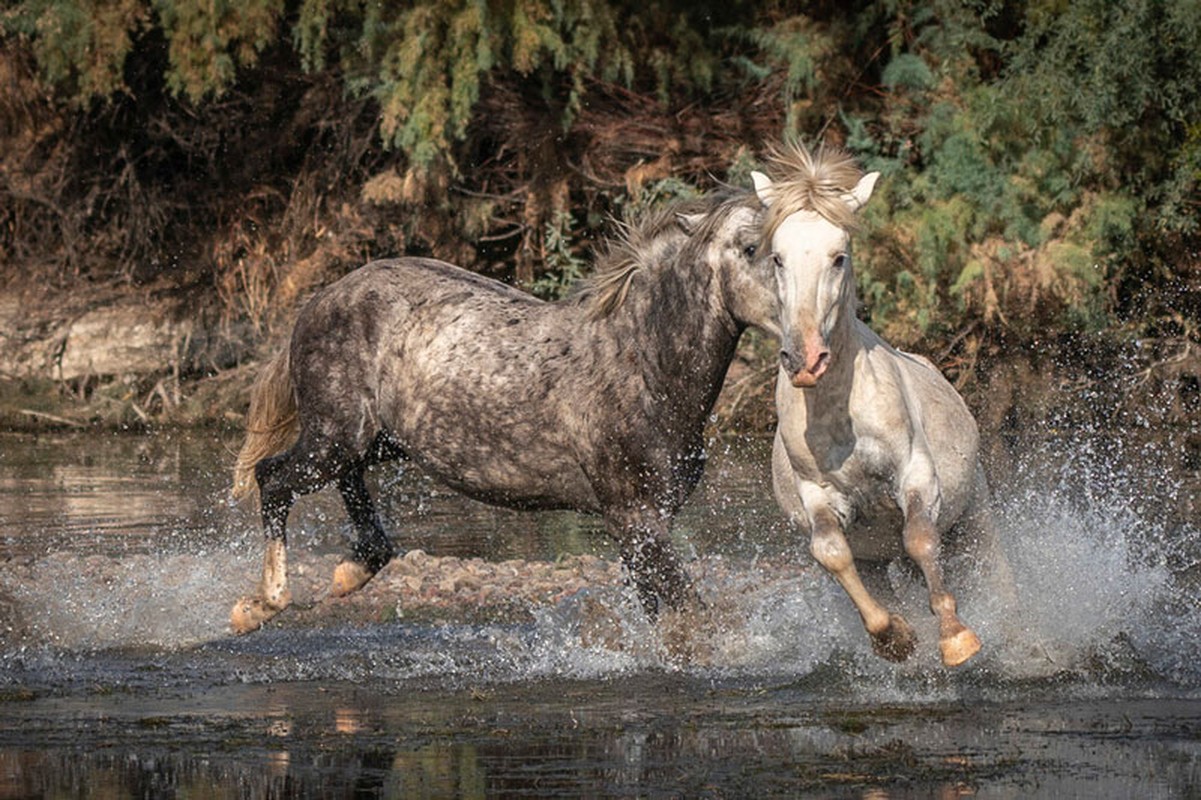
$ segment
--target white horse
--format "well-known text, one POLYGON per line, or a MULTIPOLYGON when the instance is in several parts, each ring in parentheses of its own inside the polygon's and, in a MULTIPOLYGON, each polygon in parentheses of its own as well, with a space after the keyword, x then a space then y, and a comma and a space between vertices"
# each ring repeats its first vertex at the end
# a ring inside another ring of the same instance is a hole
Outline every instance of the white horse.
POLYGON ((899 662, 911 656, 917 640, 913 630, 900 614, 890 613, 870 595, 857 571, 853 557, 892 558, 906 552, 922 570, 929 591, 930 607, 938 619, 941 657, 946 666, 959 666, 980 650, 980 639, 957 615, 956 601, 945 585, 940 560, 943 538, 954 526, 993 559, 1000 558, 988 512, 988 490, 977 458, 978 436, 976 423, 959 394, 928 360, 893 349, 856 317, 856 297, 849 236, 857 212, 870 198, 879 173, 863 174, 847 154, 822 149, 814 156, 797 144, 777 151, 774 165, 785 172, 774 181, 761 173, 753 173, 757 195, 766 207, 765 232, 777 274, 780 305, 781 351, 776 397, 779 420, 773 451, 773 482, 778 503, 794 525, 809 536, 813 557, 838 580, 858 609, 877 655, 899 662))

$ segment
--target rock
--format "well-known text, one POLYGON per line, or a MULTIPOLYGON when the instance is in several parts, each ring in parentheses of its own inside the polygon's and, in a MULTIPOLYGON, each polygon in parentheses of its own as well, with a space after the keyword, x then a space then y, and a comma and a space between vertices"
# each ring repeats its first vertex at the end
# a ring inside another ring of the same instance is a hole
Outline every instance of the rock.
POLYGON ((93 310, 67 324, 63 336, 63 347, 58 360, 56 377, 63 380, 99 375, 151 374, 169 368, 178 368, 188 355, 187 351, 194 332, 194 323, 187 319, 174 319, 166 313, 147 313, 147 309, 141 306, 123 305, 93 310))
POLYGON ((48 307, 14 295, 0 299, 0 376, 12 379, 42 379, 66 381, 83 378, 151 375, 173 370, 184 373, 233 365, 246 354, 244 326, 228 330, 209 320, 205 310, 175 297, 151 296, 125 296, 109 294, 89 298, 73 297, 48 307))

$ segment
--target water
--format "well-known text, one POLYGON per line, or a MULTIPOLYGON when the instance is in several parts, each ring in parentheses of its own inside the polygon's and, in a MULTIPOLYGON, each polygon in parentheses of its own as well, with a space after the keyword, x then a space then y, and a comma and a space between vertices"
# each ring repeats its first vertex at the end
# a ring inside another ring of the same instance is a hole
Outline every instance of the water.
POLYGON ((822 797, 995 796, 1185 797, 1201 786, 1201 534, 1158 509, 1136 467, 1090 456, 1083 442, 1048 442, 996 490, 1000 521, 1018 589, 1011 602, 990 595, 965 563, 948 565, 964 617, 978 629, 986 649, 962 670, 946 671, 937 662, 935 629, 918 575, 899 562, 871 575, 919 631, 919 653, 901 666, 874 657, 851 604, 778 523, 767 475, 767 442, 715 443, 705 481, 679 522, 677 538, 715 615, 695 636, 703 646, 688 665, 670 658, 657 631, 641 617, 612 566, 616 553, 594 521, 568 514, 521 514, 492 509, 438 490, 413 472, 379 469, 373 479, 387 487, 383 513, 406 547, 426 551, 392 565, 353 599, 329 600, 323 587, 348 535, 337 497, 327 492, 302 500, 292 517, 291 554, 297 605, 270 627, 245 638, 227 634, 228 608, 253 584, 262 559, 255 512, 225 500, 230 453, 215 433, 150 436, 0 436, 0 798, 55 796, 355 797, 518 796, 725 796, 814 794, 822 797), (470 564, 498 591, 452 579, 470 564))

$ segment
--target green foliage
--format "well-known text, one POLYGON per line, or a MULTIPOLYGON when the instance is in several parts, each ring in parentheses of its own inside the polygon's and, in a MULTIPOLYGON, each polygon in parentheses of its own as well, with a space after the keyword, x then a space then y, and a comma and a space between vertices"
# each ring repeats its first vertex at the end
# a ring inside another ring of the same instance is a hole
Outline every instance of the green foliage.
POLYGON ((934 74, 922 58, 912 53, 900 53, 890 61, 883 71, 881 78, 883 84, 891 89, 899 89, 926 90, 932 88, 935 81, 934 74))
MULTIPOLYGON (((35 65, 40 84, 0 98, 0 133, 11 134, 0 168, 0 253, 84 249, 137 223, 165 238, 183 224, 228 230, 254 215, 257 231, 283 227, 307 242, 287 246, 361 255, 372 241, 455 259, 488 271, 514 270, 548 297, 559 294, 581 270, 583 245, 612 214, 633 213, 722 179, 742 186, 765 143, 786 133, 845 142, 867 167, 884 173, 858 252, 860 292, 873 324, 902 345, 984 324, 1019 333, 1096 327, 1113 323, 1123 297, 1172 281, 1190 286, 1201 225, 1201 5, 1194 0, 907 0, 807 5, 803 15, 782 4, 703 0, 413 0, 403 3, 317 0, 22 0, 0 10, 0 78, 35 65), (193 197, 167 208, 182 173, 189 187, 212 185, 220 197, 193 197), (261 159, 276 173, 233 172, 227 164, 261 159), (33 121, 29 109, 43 101, 50 110, 33 121), (63 180, 83 163, 88 179, 63 180)), ((225 253, 215 267, 276 246, 263 235, 229 247, 193 243, 179 252, 225 253)), ((165 251, 121 245, 109 257, 165 251)))
POLYGON ((820 65, 829 58, 837 43, 830 34, 809 17, 799 15, 785 18, 768 25, 749 29, 741 34, 741 38, 755 46, 758 57, 744 56, 735 60, 753 78, 760 81, 769 80, 776 74, 782 74, 781 99, 786 110, 785 129, 790 130, 797 128, 801 103, 815 92, 819 78, 820 65))
POLYGON ((543 238, 544 262, 547 271, 529 287, 533 293, 545 299, 554 299, 564 296, 571 287, 587 272, 587 262, 574 249, 571 239, 572 221, 569 214, 559 212, 545 226, 543 238))
MULTIPOLYGON (((1133 0, 1116 4, 1102 0, 1086 0, 1060 5, 1031 4, 1026 34, 1010 48, 1011 59, 1004 86, 1009 97, 1020 98, 1040 129, 1066 129, 1080 136, 1103 136, 1107 161, 1095 165, 1099 176, 1157 199, 1191 184, 1195 189, 1197 177, 1189 152, 1189 130, 1201 116, 1201 5, 1193 0, 1133 0)), ((1196 230, 1196 206, 1186 212, 1177 201, 1159 207, 1156 222, 1168 230, 1196 230)))
POLYGON ((0 14, 0 30, 19 35, 30 41, 42 73, 51 84, 68 86, 70 95, 84 102, 99 97, 106 97, 124 87, 123 66, 133 46, 136 35, 146 26, 150 16, 143 0, 30 0, 0 14))
POLYGON ((260 52, 274 42, 284 0, 210 0, 201 4, 195 0, 151 0, 169 44, 170 69, 167 76, 168 85, 173 92, 197 102, 209 95, 220 95, 236 80, 238 67, 254 66, 260 52))
MULTIPOLYGON (((676 177, 669 177, 648 183, 632 196, 620 196, 614 204, 622 218, 629 220, 635 219, 666 203, 678 200, 694 199, 701 194, 697 187, 676 177)), ((748 178, 744 183, 749 183, 749 171, 748 178)))
POLYGON ((197 102, 208 96, 221 95, 237 78, 238 68, 255 65, 258 53, 275 41, 284 0, 211 0, 203 3, 192 0, 28 0, 0 17, 5 32, 25 36, 31 43, 43 76, 50 84, 63 87, 75 103, 86 104, 126 89, 124 77, 125 64, 139 37, 152 25, 160 27, 168 42, 169 68, 165 77, 172 91, 197 102))
POLYGON ((891 54, 880 75, 887 92, 883 107, 868 105, 863 116, 847 113, 848 143, 867 163, 888 175, 887 207, 876 210, 879 228, 860 263, 863 291, 874 323, 906 341, 934 332, 930 326, 954 329, 981 317, 1030 333, 1044 326, 1093 327, 1107 324, 1111 281, 1145 247, 1151 230, 1196 231, 1197 150, 1185 132, 1201 111, 1201 6, 1189 1, 1113 3, 1091 0, 1080 3, 1039 2, 989 5, 934 2, 921 5, 922 15, 900 7, 890 27, 891 54))
POLYGON ((633 85, 639 71, 651 76, 664 102, 675 87, 709 87, 716 61, 685 13, 636 14, 622 4, 593 0, 566 3, 538 0, 423 0, 407 5, 379 4, 368 6, 356 25, 337 25, 353 14, 334 0, 304 0, 294 32, 297 47, 306 67, 321 68, 334 59, 345 71, 350 90, 374 97, 381 107, 381 132, 387 142, 401 149, 419 169, 429 168, 437 159, 447 159, 454 143, 464 138, 489 74, 512 72, 532 83, 558 112, 562 126, 568 128, 580 110, 591 80, 633 85), (650 27, 666 26, 667 37, 650 27), (663 38, 671 47, 658 45, 663 38))

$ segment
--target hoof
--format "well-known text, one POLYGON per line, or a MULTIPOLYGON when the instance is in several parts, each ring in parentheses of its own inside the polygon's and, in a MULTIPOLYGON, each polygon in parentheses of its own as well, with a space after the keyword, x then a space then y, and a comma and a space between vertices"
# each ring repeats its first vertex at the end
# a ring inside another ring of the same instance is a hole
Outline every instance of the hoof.
POLYGON ((876 634, 871 634, 873 649, 877 655, 889 661, 900 662, 907 660, 914 653, 916 646, 916 635, 914 631, 904 618, 896 614, 890 614, 889 626, 881 632, 876 634))
POLYGON ((262 597, 244 597, 238 600, 231 612, 230 619, 230 625, 234 634, 241 635, 257 630, 265 622, 275 616, 290 603, 290 595, 284 595, 282 604, 278 606, 270 605, 262 597))
POLYGON ((586 648, 598 648, 622 653, 628 648, 623 638, 624 622, 620 614, 610 606, 593 596, 585 595, 580 605, 579 616, 580 621, 579 628, 580 644, 586 648))
POLYGON ((958 634, 940 640, 940 648, 942 660, 946 667, 956 667, 964 663, 977 653, 981 648, 980 640, 972 630, 965 627, 958 634))
POLYGON ((349 594, 359 589, 371 579, 375 573, 369 570, 365 566, 350 560, 339 563, 335 569, 330 594, 335 597, 341 597, 349 594))
POLYGON ((680 667, 713 663, 713 651, 711 640, 716 626, 709 610, 696 606, 677 610, 671 609, 661 613, 658 624, 665 653, 669 664, 680 667))

